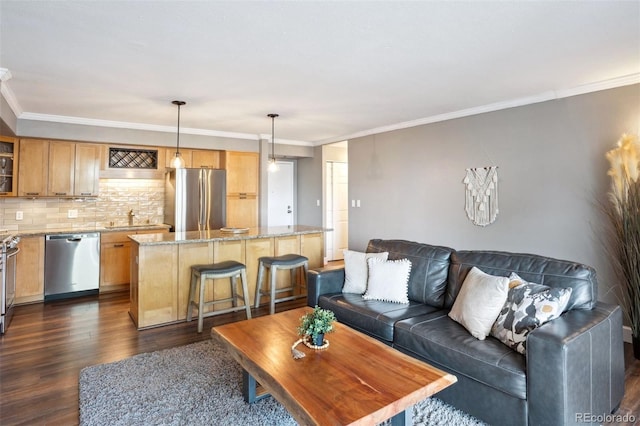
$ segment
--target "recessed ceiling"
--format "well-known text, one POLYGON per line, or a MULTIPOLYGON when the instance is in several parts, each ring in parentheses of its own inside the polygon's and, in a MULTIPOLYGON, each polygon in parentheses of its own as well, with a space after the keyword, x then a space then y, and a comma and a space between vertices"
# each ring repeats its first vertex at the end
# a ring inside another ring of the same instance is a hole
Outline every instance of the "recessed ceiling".
POLYGON ((9 70, 11 78, 3 83, 3 93, 12 93, 12 107, 19 119, 100 121, 174 127, 176 114, 172 99, 186 100, 181 116, 181 129, 261 135, 270 134, 269 112, 278 112, 277 138, 318 143, 340 140, 402 123, 450 116, 462 111, 481 111, 494 105, 508 105, 552 97, 559 92, 607 81, 638 82, 640 74, 640 2, 636 1, 499 1, 495 2, 431 1, 320 1, 312 2, 266 1, 1 1, 0 6, 0 67, 9 70))

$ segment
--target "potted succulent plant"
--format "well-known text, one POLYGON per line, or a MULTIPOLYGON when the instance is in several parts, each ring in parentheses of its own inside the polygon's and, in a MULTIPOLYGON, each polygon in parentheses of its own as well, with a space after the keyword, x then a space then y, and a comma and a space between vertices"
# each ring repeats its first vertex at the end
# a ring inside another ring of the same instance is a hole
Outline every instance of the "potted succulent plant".
POLYGON ((324 335, 334 331, 333 322, 336 321, 335 314, 331 311, 315 306, 314 310, 303 315, 300 319, 300 324, 298 328, 298 334, 304 338, 308 336, 307 338, 310 339, 312 344, 316 346, 322 346, 324 342, 324 335))
POLYGON ((621 304, 627 320, 631 328, 634 353, 635 359, 640 359, 640 185, 640 143, 637 136, 624 134, 618 142, 617 148, 607 152, 606 156, 610 163, 611 167, 608 173, 612 180, 611 201, 605 210, 611 222, 613 230, 613 235, 611 239, 611 255, 621 286, 621 304))

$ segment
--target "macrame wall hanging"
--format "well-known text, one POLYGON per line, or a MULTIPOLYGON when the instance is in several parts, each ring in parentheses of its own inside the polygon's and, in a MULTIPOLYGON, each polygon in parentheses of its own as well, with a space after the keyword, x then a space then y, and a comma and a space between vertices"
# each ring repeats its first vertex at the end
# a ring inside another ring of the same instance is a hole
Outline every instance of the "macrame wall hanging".
POLYGON ((484 226, 488 225, 494 222, 498 213, 498 186, 497 165, 492 167, 476 168, 470 168, 466 169, 466 175, 463 181, 466 187, 465 208, 468 217, 475 225, 484 226))

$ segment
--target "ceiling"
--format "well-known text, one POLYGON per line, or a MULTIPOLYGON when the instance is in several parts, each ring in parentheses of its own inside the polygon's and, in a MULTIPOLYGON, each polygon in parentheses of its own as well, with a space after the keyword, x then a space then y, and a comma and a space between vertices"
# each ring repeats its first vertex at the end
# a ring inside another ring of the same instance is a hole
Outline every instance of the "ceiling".
POLYGON ((271 134, 270 112, 280 113, 275 125, 277 139, 309 142, 315 145, 412 125, 555 98, 586 91, 640 82, 640 1, 479 1, 378 1, 374 2, 352 1, 18 1, 0 1, 0 68, 7 70, 1 91, 19 120, 44 120, 130 128, 175 129, 177 112, 172 99, 187 101, 181 112, 181 132, 249 137, 271 134))

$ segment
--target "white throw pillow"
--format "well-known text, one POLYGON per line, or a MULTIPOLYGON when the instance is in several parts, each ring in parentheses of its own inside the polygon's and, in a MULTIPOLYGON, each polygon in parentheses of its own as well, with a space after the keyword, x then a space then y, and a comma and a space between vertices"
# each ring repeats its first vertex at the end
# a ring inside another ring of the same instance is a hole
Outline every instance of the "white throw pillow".
POLYGON ((366 300, 376 300, 407 304, 409 303, 408 294, 408 282, 411 269, 411 263, 409 259, 393 260, 384 260, 377 258, 368 258, 369 274, 366 293, 362 296, 366 300))
POLYGON ((365 253, 348 250, 344 250, 345 276, 345 280, 342 291, 344 293, 353 293, 362 294, 366 291, 368 278, 368 271, 367 258, 378 258, 386 261, 388 257, 388 252, 374 253, 365 253))
POLYGON ((490 333, 492 326, 504 305, 508 295, 509 281, 508 277, 500 277, 487 274, 474 266, 466 276, 461 289, 448 316, 463 326, 475 337, 480 340, 484 340, 490 333))

